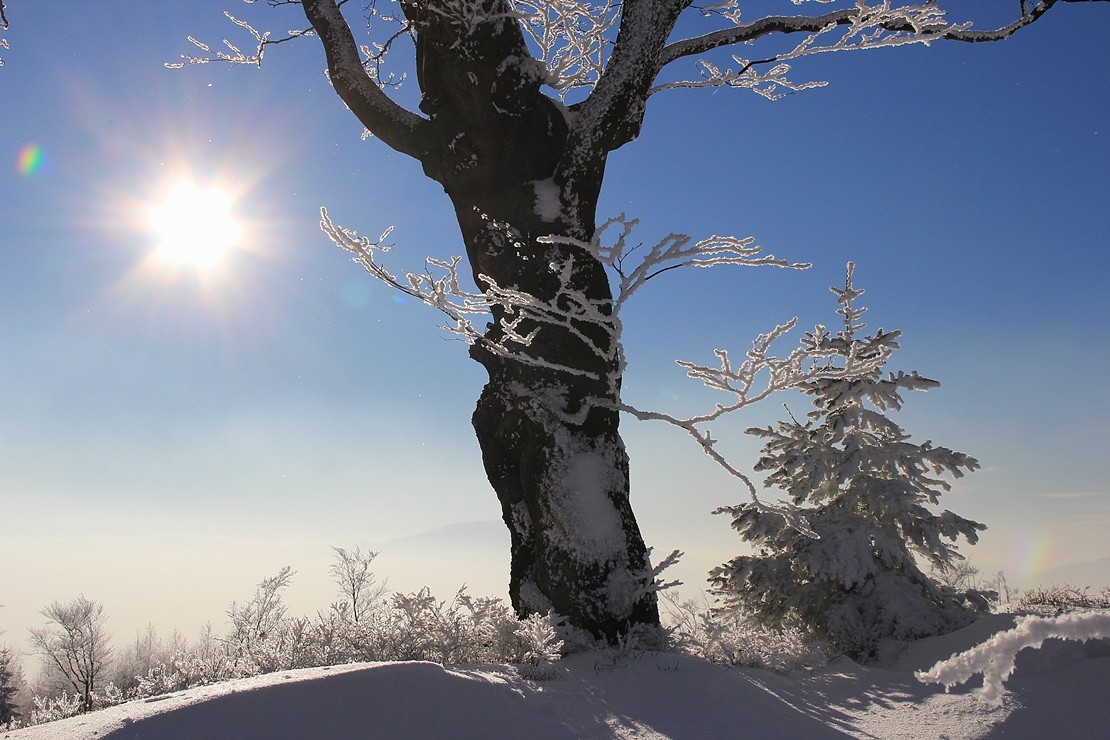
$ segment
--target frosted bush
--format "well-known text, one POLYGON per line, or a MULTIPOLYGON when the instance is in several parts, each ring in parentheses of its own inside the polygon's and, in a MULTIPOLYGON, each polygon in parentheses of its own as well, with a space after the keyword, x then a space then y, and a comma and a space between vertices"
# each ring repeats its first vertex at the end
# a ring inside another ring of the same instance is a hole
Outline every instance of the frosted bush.
POLYGON ((176 652, 170 661, 153 666, 145 676, 139 677, 138 684, 128 698, 144 698, 257 674, 257 666, 253 664, 246 664, 227 655, 205 654, 197 650, 176 652))
POLYGON ((110 682, 97 696, 95 700, 95 706, 102 708, 112 706, 122 703, 129 698, 124 691, 119 688, 113 683, 110 682))
MULTIPOLYGON (((124 693, 111 684, 97 696, 97 706, 107 706, 129 699, 150 697, 204 685, 276 671, 366 661, 424 660, 448 664, 473 663, 510 663, 519 665, 522 677, 533 679, 551 679, 564 644, 557 633, 554 614, 534 615, 521 621, 502 599, 471 596, 461 587, 450 600, 439 600, 426 588, 409 594, 395 593, 387 604, 361 600, 357 616, 349 598, 336 603, 313 619, 288 617, 280 595, 294 573, 287 566, 275 576, 262 581, 252 598, 243 603, 233 602, 227 611, 232 626, 225 637, 213 637, 210 625, 191 649, 179 649, 168 659, 157 662, 124 693)), ((73 699, 65 695, 57 698, 38 698, 36 704, 38 723, 69 716, 73 699)))
POLYGON ((1039 586, 1026 590, 1019 597, 1015 605, 1016 611, 1030 611, 1039 612, 1047 610, 1055 614, 1062 614, 1084 608, 1093 608, 1110 609, 1110 587, 1105 586, 1097 593, 1093 595, 1088 594, 1089 587, 1078 588, 1066 584, 1059 586, 1055 584, 1047 587, 1039 586))
POLYGON ((517 654, 509 661, 520 665, 520 672, 523 677, 535 680, 549 680, 555 677, 555 663, 560 659, 563 641, 558 638, 554 622, 554 614, 549 612, 545 615, 534 614, 519 622, 519 626, 514 630, 513 635, 516 639, 517 654))
POLYGON ((84 705, 81 697, 75 694, 71 696, 63 690, 59 696, 51 697, 34 696, 32 700, 32 707, 28 721, 28 725, 36 725, 63 719, 77 715, 82 711, 84 705))
MULTIPOLYGON (((64 689, 59 695, 47 696, 32 696, 32 707, 26 725, 38 725, 74 716, 85 711, 84 702, 79 694, 70 695, 64 689)), ((130 697, 113 683, 109 683, 101 690, 96 691, 93 695, 93 706, 98 709, 116 705, 124 702, 130 697)), ((14 725, 6 729, 16 729, 14 725)))
POLYGON ((558 658, 563 642, 557 639, 551 615, 534 615, 522 622, 501 599, 489 597, 473 597, 465 593, 465 586, 449 601, 437 600, 426 587, 417 593, 394 595, 391 609, 368 631, 381 660, 428 660, 444 663, 472 663, 503 662, 516 663, 538 669, 558 658))
POLYGON ((456 662, 466 651, 468 640, 466 619, 460 612, 461 604, 458 597, 464 593, 459 591, 451 603, 437 600, 426 586, 418 592, 407 594, 396 593, 393 597, 389 619, 382 625, 385 639, 383 643, 386 653, 383 658, 389 660, 429 660, 439 662, 456 662))
POLYGON ((718 664, 760 668, 782 673, 819 666, 827 662, 823 643, 810 641, 799 629, 787 628, 778 630, 762 628, 757 623, 747 620, 736 610, 712 608, 708 603, 689 600, 680 602, 675 599, 666 598, 665 618, 672 647, 680 651, 696 655, 718 664))

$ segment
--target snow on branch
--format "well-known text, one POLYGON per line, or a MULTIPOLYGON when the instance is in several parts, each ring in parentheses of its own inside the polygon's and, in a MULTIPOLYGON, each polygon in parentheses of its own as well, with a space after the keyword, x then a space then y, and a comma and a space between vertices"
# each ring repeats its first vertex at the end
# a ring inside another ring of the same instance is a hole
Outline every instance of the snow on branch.
POLYGON ((618 276, 616 303, 617 310, 649 280, 666 271, 683 267, 711 267, 723 265, 772 266, 800 269, 808 268, 810 263, 792 263, 770 255, 762 255, 762 246, 756 245, 754 237, 711 236, 696 242, 689 235, 674 233, 666 236, 639 258, 634 266, 628 265, 639 245, 630 246, 630 235, 639 221, 621 214, 599 225, 590 243, 564 237, 551 236, 539 238, 540 243, 573 245, 586 249, 618 276), (611 244, 606 243, 610 231, 616 232, 611 244))
MULTIPOLYGON (((426 259, 424 272, 397 277, 383 266, 380 256, 390 250, 388 229, 375 241, 332 223, 326 209, 321 209, 321 226, 325 233, 377 279, 448 316, 454 324, 443 327, 472 345, 478 345, 497 356, 532 366, 605 381, 610 397, 593 399, 593 407, 607 406, 642 420, 662 421, 686 431, 712 460, 744 484, 754 507, 784 516, 793 527, 809 533, 809 526, 786 508, 762 503, 750 478, 718 451, 711 426, 725 416, 755 404, 774 393, 820 380, 851 378, 874 371, 884 363, 893 349, 882 343, 844 342, 843 333, 832 335, 821 325, 803 336, 798 346, 780 358, 773 353, 773 345, 796 326, 795 318, 757 337, 738 363, 726 349, 716 349, 717 366, 679 360, 689 377, 730 397, 707 412, 684 417, 636 408, 620 399, 620 381, 626 367, 620 313, 625 302, 654 277, 677 267, 764 266, 803 269, 809 264, 789 262, 764 253, 752 238, 713 236, 697 241, 685 234, 670 234, 639 255, 629 239, 637 220, 621 215, 604 223, 589 242, 551 235, 537 240, 545 245, 577 247, 597 259, 613 273, 617 284, 613 302, 590 297, 573 283, 575 257, 566 249, 551 259, 548 267, 560 286, 552 300, 544 300, 512 286, 502 286, 485 274, 477 277, 487 288, 482 292, 463 289, 459 276, 460 256, 448 260, 426 259), (529 349, 538 333, 553 329, 573 336, 598 356, 609 370, 607 378, 530 353, 529 349), (481 330, 493 318, 498 331, 481 330)), ((864 311, 853 308, 852 301, 863 292, 852 289, 850 265, 845 291, 838 291, 847 333, 862 327, 858 320, 864 311)), ((588 414, 589 404, 575 416, 588 414)))
MULTIPOLYGON (((223 62, 231 64, 250 64, 256 66, 261 66, 267 46, 281 44, 302 37, 316 35, 312 29, 289 29, 285 37, 275 39, 271 38, 271 31, 260 31, 246 21, 239 18, 224 10, 223 15, 232 23, 247 32, 253 38, 255 49, 248 54, 227 38, 222 39, 222 44, 228 51, 217 48, 214 52, 211 46, 190 35, 186 39, 205 54, 201 56, 186 54, 179 55, 182 61, 165 63, 165 67, 171 69, 180 69, 189 64, 205 64, 213 62, 223 62)), ((270 0, 270 5, 289 4, 298 4, 289 0, 270 0)), ((243 0, 250 5, 256 0, 243 0)))
MULTIPOLYGON (((9 29, 9 22, 6 16, 6 9, 4 1, 0 0, 0 31, 5 31, 9 29)), ((0 48, 7 50, 9 47, 8 42, 6 38, 0 37, 0 48)), ((0 57, 0 67, 4 66, 4 61, 2 57, 0 57)))
POLYGON ((739 0, 712 5, 713 13, 734 22, 736 28, 674 43, 664 50, 661 67, 680 58, 722 47, 745 43, 776 33, 808 32, 806 36, 790 50, 761 59, 732 55, 736 68, 722 67, 703 58, 698 60, 701 74, 699 78, 668 82, 653 88, 652 93, 673 88, 731 87, 751 90, 769 99, 778 99, 787 93, 827 85, 822 81, 795 83, 789 79, 790 61, 815 54, 890 47, 921 43, 927 45, 938 38, 967 31, 971 23, 948 23, 945 11, 934 2, 893 8, 890 0, 873 3, 856 0, 855 7, 816 17, 768 17, 749 23, 740 21, 739 0), (766 71, 759 70, 766 65, 775 65, 766 71))
POLYGON ((943 684, 947 690, 979 674, 983 674, 983 685, 979 697, 992 707, 1000 705, 1005 692, 1004 683, 1014 672, 1017 653, 1026 648, 1039 649, 1048 638, 1083 642, 1089 640, 1110 638, 1110 611, 1092 611, 1052 617, 1027 616, 1018 618, 1015 628, 995 635, 983 644, 938 663, 928 670, 916 672, 915 676, 922 682, 943 684))
POLYGON ((475 2, 471 0, 437 0, 433 2, 414 0, 408 0, 412 5, 428 16, 434 17, 455 29, 461 39, 474 34, 480 26, 489 23, 509 19, 516 19, 520 16, 515 12, 505 8, 505 3, 495 2, 475 2))
POLYGON ((564 95, 572 89, 593 86, 603 72, 607 53, 611 45, 610 38, 620 17, 620 4, 608 1, 598 4, 586 3, 575 0, 517 0, 515 5, 525 35, 535 44, 546 67, 546 84, 564 95))
POLYGON ((609 358, 608 340, 604 344, 582 328, 582 324, 607 326, 606 310, 600 301, 588 298, 583 292, 570 286, 573 259, 550 265, 563 287, 560 305, 542 300, 517 288, 501 286, 491 276, 478 276, 488 288, 483 292, 469 291, 462 287, 458 272, 463 257, 455 256, 447 260, 426 258, 424 272, 407 274, 401 279, 389 272, 381 262, 379 255, 388 252, 392 246, 384 242, 392 231, 392 226, 375 241, 332 223, 326 208, 321 208, 321 228, 335 244, 354 255, 354 260, 380 281, 448 316, 455 324, 442 327, 472 345, 478 345, 497 356, 563 373, 598 378, 594 373, 539 357, 527 351, 538 332, 555 327, 568 331, 602 357, 609 358), (496 313, 499 332, 496 340, 481 329, 496 313))
POLYGON ((253 64, 261 67, 265 48, 269 43, 270 31, 261 32, 257 30, 247 22, 237 18, 225 10, 222 14, 234 24, 247 31, 255 39, 256 47, 250 55, 245 54, 242 50, 228 39, 223 39, 222 43, 231 53, 217 49, 214 53, 210 46, 190 35, 186 39, 208 56, 197 56, 187 54, 180 55, 183 61, 174 63, 165 63, 166 68, 177 69, 183 68, 187 64, 203 64, 215 61, 237 64, 253 64))
MULTIPOLYGON (((393 245, 385 243, 394 228, 389 226, 376 241, 332 223, 326 208, 321 208, 321 228, 336 245, 354 255, 353 259, 378 280, 425 304, 442 312, 455 321, 455 326, 444 327, 472 344, 482 339, 482 332, 474 326, 473 317, 489 317, 491 302, 485 295, 464 290, 459 281, 459 267, 462 257, 456 256, 447 261, 431 258, 426 259, 426 270, 422 273, 408 273, 403 281, 387 270, 377 255, 389 252, 393 245)), ((521 337, 521 341, 527 342, 529 338, 521 337)))
MULTIPOLYGON (((845 380, 869 374, 881 368, 897 345, 886 340, 889 335, 880 334, 866 342, 845 341, 844 332, 834 336, 822 325, 803 335, 797 347, 781 358, 770 354, 772 345, 796 326, 795 318, 756 338, 740 364, 734 363, 727 350, 717 349, 713 351, 720 364, 715 367, 679 360, 678 364, 687 369, 688 377, 699 380, 707 387, 732 397, 730 403, 718 403, 712 411, 684 418, 660 412, 642 411, 621 402, 621 410, 639 419, 662 421, 685 430, 712 460, 743 484, 751 499, 741 507, 782 516, 790 527, 812 537, 818 537, 805 519, 786 506, 767 504, 760 499, 749 476, 735 467, 716 448, 717 441, 712 432, 712 424, 727 415, 748 407, 779 391, 801 387, 819 380, 845 380)), ((845 291, 834 290, 841 297, 847 326, 852 330, 862 328, 863 324, 852 324, 864 311, 853 308, 852 301, 863 292, 851 289, 852 266, 849 262, 845 291)), ((739 507, 728 507, 722 510, 734 511, 739 507)))
MULTIPOLYGON (((321 228, 335 244, 354 255, 354 260, 379 280, 448 316, 455 324, 443 327, 473 345, 477 344, 496 355, 536 367, 599 379, 594 373, 539 357, 527 351, 540 331, 558 329, 575 337, 612 368, 607 382, 615 398, 625 366, 621 341, 620 309, 629 298, 650 279, 666 271, 683 266, 709 267, 721 265, 775 266, 803 269, 809 264, 788 262, 762 252, 752 238, 713 236, 696 242, 685 234, 670 234, 642 255, 634 267, 627 264, 637 247, 629 245, 629 236, 637 221, 621 215, 600 226, 591 242, 553 236, 539 238, 541 244, 575 246, 581 248, 610 268, 619 280, 615 301, 593 298, 572 284, 576 258, 568 252, 555 257, 547 266, 560 285, 554 300, 544 300, 514 286, 502 286, 486 274, 476 276, 487 287, 481 292, 466 290, 459 281, 460 256, 445 260, 427 258, 424 272, 406 274, 403 280, 386 269, 379 258, 392 247, 385 242, 392 230, 388 229, 375 241, 333 223, 325 207, 321 209, 321 228), (499 331, 494 335, 478 328, 495 316, 499 331), (612 244, 604 242, 610 229, 618 232, 612 244)), ((509 229, 507 225, 491 222, 489 227, 509 229)))

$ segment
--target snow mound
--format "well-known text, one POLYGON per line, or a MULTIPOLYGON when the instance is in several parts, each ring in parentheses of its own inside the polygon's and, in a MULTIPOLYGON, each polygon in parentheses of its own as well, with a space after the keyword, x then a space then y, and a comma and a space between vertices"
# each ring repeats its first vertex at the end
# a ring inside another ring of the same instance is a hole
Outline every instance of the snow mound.
POLYGON ((861 666, 843 657, 814 672, 789 675, 712 664, 696 657, 664 653, 583 653, 561 660, 555 681, 526 681, 509 665, 450 667, 421 662, 363 664, 272 673, 129 703, 55 723, 0 734, 12 740, 175 739, 417 738, 676 738, 987 738, 1100 737, 1110 723, 1110 641, 1073 642, 1047 641, 1042 651, 1021 653, 1003 705, 994 709, 980 700, 974 683, 947 692, 916 680, 912 672, 967 649, 1014 623, 1005 615, 986 618, 957 633, 914 643, 900 658, 884 666, 861 666))

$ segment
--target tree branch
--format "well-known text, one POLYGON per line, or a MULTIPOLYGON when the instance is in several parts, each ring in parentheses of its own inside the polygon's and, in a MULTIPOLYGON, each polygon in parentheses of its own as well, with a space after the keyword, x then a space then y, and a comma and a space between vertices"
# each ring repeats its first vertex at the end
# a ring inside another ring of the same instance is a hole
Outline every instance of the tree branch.
MULTIPOLYGON (((6 14, 6 10, 4 0, 0 0, 0 31, 9 30, 9 23, 6 14)), ((6 39, 0 38, 0 48, 7 49, 8 45, 6 39)), ((2 57, 0 57, 0 67, 4 66, 4 61, 2 57)))
POLYGON ((627 0, 623 5, 619 33, 609 62, 593 91, 585 101, 571 108, 576 113, 569 139, 572 147, 585 144, 590 152, 605 152, 613 150, 635 138, 639 133, 650 88, 660 68, 656 62, 664 45, 680 14, 689 4, 691 0, 627 0))
MULTIPOLYGON (((668 44, 660 54, 658 70, 680 58, 696 55, 718 48, 751 42, 772 34, 818 33, 833 27, 852 24, 858 14, 857 9, 846 9, 815 16, 771 16, 748 23, 742 23, 733 28, 725 29, 668 44)), ((1022 15, 1013 22, 994 30, 973 30, 964 25, 955 26, 945 25, 931 35, 926 28, 926 38, 971 42, 995 41, 1007 38, 1022 28, 1036 21, 1057 3, 1105 2, 1109 0, 1044 0, 1031 7, 1021 4, 1022 15)), ((915 32, 920 31, 908 22, 883 23, 880 28, 889 32, 915 32)))
POLYGON ((433 145, 430 122, 397 104, 386 95, 364 69, 357 44, 339 7, 334 0, 303 0, 302 5, 306 16, 316 32, 324 48, 328 64, 329 77, 336 92, 368 130, 393 149, 422 161, 433 145))
POLYGON ((1010 24, 997 29, 981 31, 969 29, 942 34, 940 38, 971 43, 1002 40, 1009 37, 1022 28, 1031 24, 1037 20, 1051 9, 1057 2, 1072 3, 1105 2, 1109 0, 1042 0, 1031 8, 1027 8, 1026 3, 1022 0, 1021 6, 1022 10, 1022 16, 1010 24))
POLYGON ((698 55, 717 48, 751 42, 768 35, 797 33, 801 32, 816 33, 833 26, 851 23, 855 10, 841 10, 815 17, 807 16, 771 16, 748 23, 668 44, 660 54, 658 69, 661 69, 672 62, 684 57, 698 55))

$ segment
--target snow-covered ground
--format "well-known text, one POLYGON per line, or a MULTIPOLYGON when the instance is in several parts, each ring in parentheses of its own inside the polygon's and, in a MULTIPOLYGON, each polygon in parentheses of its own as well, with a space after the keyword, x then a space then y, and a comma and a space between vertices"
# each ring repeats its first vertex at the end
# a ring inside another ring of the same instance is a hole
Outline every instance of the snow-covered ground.
POLYGON ((1040 651, 1022 651, 1002 706, 994 709, 981 702, 973 684, 949 692, 917 681, 913 672, 985 641, 991 634, 1014 625, 1012 615, 990 616, 955 634, 916 642, 892 664, 864 667, 843 657, 810 673, 784 676, 759 670, 721 667, 690 656, 647 652, 622 655, 598 652, 573 655, 561 662, 556 679, 540 682, 522 679, 512 666, 445 667, 423 662, 362 664, 274 673, 132 702, 63 721, 0 734, 12 740, 113 738, 122 739, 381 738, 709 738, 1067 738, 1073 740, 1110 737, 1110 639, 1084 642, 1048 641, 1040 651))

